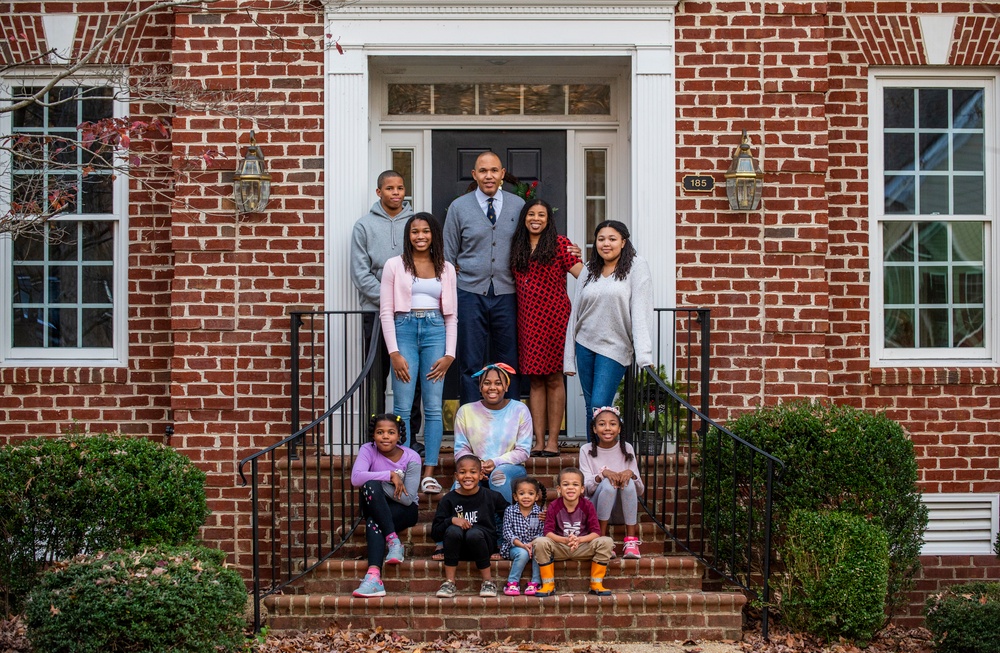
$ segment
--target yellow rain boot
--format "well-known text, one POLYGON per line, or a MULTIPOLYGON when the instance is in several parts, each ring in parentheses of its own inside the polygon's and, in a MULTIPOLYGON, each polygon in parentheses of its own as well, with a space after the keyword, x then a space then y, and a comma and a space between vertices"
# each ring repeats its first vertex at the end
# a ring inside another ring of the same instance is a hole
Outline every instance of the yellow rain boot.
POLYGON ((603 580, 605 576, 607 568, 607 563, 599 563, 592 560, 590 576, 590 588, 589 593, 593 595, 604 596, 609 596, 613 593, 603 586, 603 580))
POLYGON ((539 566, 540 577, 542 584, 535 593, 535 597, 546 597, 551 596, 555 593, 554 572, 554 563, 550 562, 547 564, 539 566))

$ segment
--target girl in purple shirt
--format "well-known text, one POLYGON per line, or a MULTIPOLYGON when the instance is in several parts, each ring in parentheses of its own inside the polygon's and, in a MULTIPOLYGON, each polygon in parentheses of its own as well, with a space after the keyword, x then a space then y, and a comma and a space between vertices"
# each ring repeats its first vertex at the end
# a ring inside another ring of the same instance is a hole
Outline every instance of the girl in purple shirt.
POLYGON ((386 592, 380 575, 384 557, 385 564, 401 564, 405 555, 398 533, 416 524, 418 520, 417 490, 420 477, 420 457, 416 452, 397 443, 406 436, 405 423, 397 414, 372 415, 367 433, 371 442, 361 446, 351 474, 352 485, 360 489, 360 509, 366 520, 366 536, 369 568, 359 588, 352 593, 356 597, 367 598, 385 596, 386 592))

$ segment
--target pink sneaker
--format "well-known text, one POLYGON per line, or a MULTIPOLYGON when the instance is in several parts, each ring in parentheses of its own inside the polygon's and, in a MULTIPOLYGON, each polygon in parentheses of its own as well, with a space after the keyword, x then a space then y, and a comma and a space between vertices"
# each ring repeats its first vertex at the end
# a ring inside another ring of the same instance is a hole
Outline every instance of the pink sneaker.
POLYGON ((537 592, 539 584, 534 582, 529 582, 524 592, 524 596, 534 596, 537 592))
POLYGON ((640 559, 641 555, 639 549, 639 542, 638 538, 632 537, 626 537, 624 541, 623 559, 640 559))
POLYGON ((505 586, 503 593, 508 596, 520 596, 520 591, 519 586, 517 582, 508 582, 505 586))

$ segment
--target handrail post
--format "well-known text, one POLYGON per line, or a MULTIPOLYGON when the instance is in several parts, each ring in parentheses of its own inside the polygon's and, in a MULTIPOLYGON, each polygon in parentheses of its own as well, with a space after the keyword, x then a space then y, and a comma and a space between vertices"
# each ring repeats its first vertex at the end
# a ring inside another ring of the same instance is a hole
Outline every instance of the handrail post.
POLYGON ((259 525, 258 506, 258 461, 255 457, 251 463, 252 484, 251 495, 253 502, 251 513, 252 552, 253 560, 252 564, 253 570, 254 614, 253 619, 255 633, 260 631, 260 573, 258 529, 259 525))
MULTIPOLYGON (((291 434, 297 433, 300 425, 300 393, 299 384, 300 374, 299 351, 299 329, 304 323, 300 314, 293 312, 290 316, 291 320, 290 329, 291 385, 291 409, 290 413, 291 427, 291 434)), ((297 459, 296 447, 295 443, 291 443, 289 450, 290 459, 297 459)))
MULTIPOLYGON (((709 416, 710 378, 710 309, 699 309, 698 314, 701 330, 701 380, 701 411, 704 415, 709 416)), ((703 440, 708 431, 708 423, 702 419, 699 433, 703 440)))
POLYGON ((764 557, 763 564, 763 591, 762 636, 765 641, 769 641, 768 618, 770 601, 769 586, 771 549, 772 509, 772 497, 774 470, 774 463, 768 458, 767 463, 767 478, 765 508, 765 539, 763 553, 764 557))

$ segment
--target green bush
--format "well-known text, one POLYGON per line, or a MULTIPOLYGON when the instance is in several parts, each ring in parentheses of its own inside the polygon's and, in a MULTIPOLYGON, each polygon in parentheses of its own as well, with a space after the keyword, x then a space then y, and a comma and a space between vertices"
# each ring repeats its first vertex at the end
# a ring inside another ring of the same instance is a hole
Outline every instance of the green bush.
MULTIPOLYGON (((776 551, 782 556, 784 529, 792 510, 839 511, 867 517, 886 532, 889 548, 889 568, 887 604, 890 614, 902 604, 919 568, 919 555, 928 514, 916 485, 917 467, 912 444, 901 426, 882 414, 873 414, 851 407, 799 402, 755 410, 740 417, 727 425, 735 435, 784 461, 785 469, 774 491, 773 511, 776 551)), ((734 450, 732 440, 714 428, 707 436, 701 457, 706 487, 722 489, 718 496, 712 490, 705 493, 706 528, 719 536, 718 557, 723 560, 734 560, 737 568, 747 566, 745 550, 762 541, 763 507, 766 468, 759 457, 752 459, 734 450), (733 532, 751 539, 733 542, 727 537, 733 532)))
POLYGON ((817 512, 799 510, 792 512, 786 528, 786 539, 784 545, 786 572, 782 586, 782 612, 789 626, 828 638, 842 637, 867 642, 883 624, 888 574, 888 542, 884 531, 878 526, 869 523, 862 517, 840 512, 817 512))
POLYGON ((179 544, 194 540, 208 512, 204 488, 205 474, 182 455, 167 447, 145 440, 103 434, 92 436, 77 435, 58 438, 44 438, 20 445, 0 447, 0 599, 8 611, 15 611, 44 565, 83 553, 148 544, 179 544))
POLYGON ((26 613, 29 637, 35 650, 50 653, 162 652, 181 653, 212 653, 238 650, 244 642, 244 608, 247 596, 243 580, 235 571, 224 568, 225 552, 198 547, 155 547, 78 557, 68 562, 58 563, 40 578, 40 584, 30 592, 26 613))
POLYGON ((925 611, 927 628, 932 632, 937 653, 995 653, 1000 650, 1000 583, 990 582, 975 582, 962 585, 953 586, 941 593, 930 597, 927 602, 925 611))

